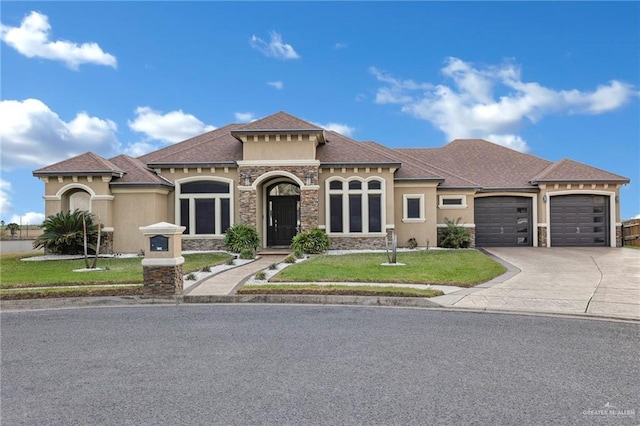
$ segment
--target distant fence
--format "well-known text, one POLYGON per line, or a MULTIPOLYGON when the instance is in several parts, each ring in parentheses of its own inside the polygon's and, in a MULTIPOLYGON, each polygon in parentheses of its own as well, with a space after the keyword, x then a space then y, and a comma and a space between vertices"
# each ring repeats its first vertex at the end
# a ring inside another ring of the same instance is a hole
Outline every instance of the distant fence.
POLYGON ((631 219, 631 220, 623 222, 623 238, 625 246, 640 246, 640 219, 631 219))

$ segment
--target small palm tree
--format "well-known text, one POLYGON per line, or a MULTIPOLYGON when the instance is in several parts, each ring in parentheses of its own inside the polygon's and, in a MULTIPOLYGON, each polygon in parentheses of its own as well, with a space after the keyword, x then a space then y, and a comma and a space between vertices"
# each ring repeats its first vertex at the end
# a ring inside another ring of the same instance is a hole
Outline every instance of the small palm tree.
POLYGON ((44 247, 45 251, 57 254, 82 254, 84 250, 83 216, 86 222, 88 248, 95 251, 98 238, 98 230, 92 213, 79 210, 72 212, 62 212, 48 217, 44 222, 42 227, 44 231, 33 243, 33 247, 37 249, 44 247))

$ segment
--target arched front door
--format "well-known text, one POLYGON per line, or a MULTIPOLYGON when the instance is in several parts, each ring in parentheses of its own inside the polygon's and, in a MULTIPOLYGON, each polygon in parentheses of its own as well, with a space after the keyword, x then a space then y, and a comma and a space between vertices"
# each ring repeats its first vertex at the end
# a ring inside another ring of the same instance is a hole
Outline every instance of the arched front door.
POLYGON ((269 186, 267 190, 267 246, 271 247, 278 246, 289 246, 293 238, 296 234, 300 225, 300 189, 296 184, 280 182, 269 186))

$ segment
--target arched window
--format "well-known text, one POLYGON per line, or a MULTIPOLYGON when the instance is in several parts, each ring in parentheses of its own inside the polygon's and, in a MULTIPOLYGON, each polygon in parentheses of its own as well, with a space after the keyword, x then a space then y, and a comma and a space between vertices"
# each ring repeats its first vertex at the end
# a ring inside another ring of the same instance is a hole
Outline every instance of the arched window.
POLYGON ((69 207, 69 211, 73 212, 73 211, 77 210, 86 211, 91 211, 91 195, 85 191, 81 190, 77 190, 77 191, 70 193, 68 199, 69 207))
POLYGON ((184 235, 223 235, 232 224, 232 199, 230 182, 214 180, 197 180, 177 184, 178 211, 176 213, 178 223, 186 228, 184 235))
POLYGON ((327 182, 328 203, 329 233, 357 234, 383 233, 383 181, 376 178, 365 180, 354 178, 346 180, 335 177, 327 182))

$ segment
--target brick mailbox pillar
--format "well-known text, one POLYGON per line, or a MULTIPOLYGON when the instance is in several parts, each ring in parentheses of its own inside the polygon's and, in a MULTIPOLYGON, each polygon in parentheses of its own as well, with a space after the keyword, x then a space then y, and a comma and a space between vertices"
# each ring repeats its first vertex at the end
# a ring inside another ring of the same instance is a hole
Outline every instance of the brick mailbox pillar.
POLYGON ((170 297, 182 294, 183 286, 183 271, 182 266, 185 260, 182 256, 181 236, 186 227, 163 222, 139 228, 145 237, 146 242, 145 257, 142 261, 144 285, 143 292, 144 296, 163 297, 170 297))

